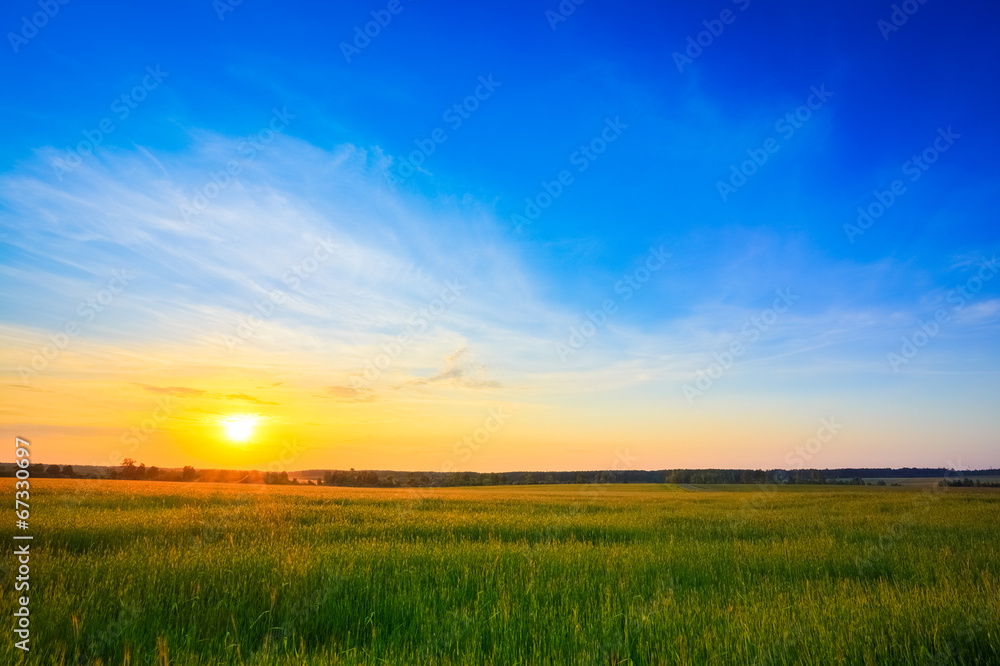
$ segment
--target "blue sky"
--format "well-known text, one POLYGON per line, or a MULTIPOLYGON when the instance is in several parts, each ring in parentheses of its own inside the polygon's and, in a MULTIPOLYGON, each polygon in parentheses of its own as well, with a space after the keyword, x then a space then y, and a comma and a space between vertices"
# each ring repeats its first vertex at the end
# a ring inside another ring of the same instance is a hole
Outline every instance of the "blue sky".
MULTIPOLYGON (((556 2, 479 5, 401 0, 387 25, 347 60, 342 45, 389 3, 286 4, 247 0, 233 7, 207 1, 130 6, 70 1, 33 34, 21 25, 40 5, 17 0, 0 13, 7 41, 1 73, 6 140, 0 146, 4 334, 10 391, 26 391, 4 418, 10 428, 78 428, 89 450, 145 409, 141 404, 107 404, 107 416, 79 425, 41 412, 17 370, 120 267, 139 275, 117 303, 85 326, 78 347, 38 375, 77 396, 85 386, 214 384, 243 396, 261 368, 331 398, 352 435, 333 449, 318 435, 302 464, 380 467, 397 455, 402 468, 431 469, 487 404, 522 405, 523 420, 469 468, 563 468, 569 451, 581 451, 576 467, 607 467, 620 432, 640 456, 639 466, 782 466, 785 452, 831 413, 855 424, 815 465, 945 465, 953 454, 977 466, 996 465, 999 280, 987 280, 971 296, 948 300, 953 289, 970 283, 999 249, 993 196, 997 173, 996 6, 982 1, 956 6, 929 0, 891 32, 892 4, 760 2, 612 3, 589 0, 553 24, 556 2), (281 278, 325 236, 343 250, 242 344, 238 362, 215 348, 263 294, 290 286, 281 278), (450 279, 468 289, 381 378, 359 389, 350 379, 450 279), (799 297, 697 401, 684 392, 783 290, 799 297), (851 239, 844 229, 896 181, 904 188, 869 229, 851 239), (392 412, 397 423, 426 423, 423 439, 393 443, 390 431, 365 430, 373 415, 392 412), (610 298, 618 309, 580 349, 559 354, 591 312, 610 298), (514 220, 563 171, 573 179, 532 223, 516 229, 514 220), (662 246, 672 257, 626 300, 616 287, 662 246), (913 358, 894 365, 891 358, 942 308, 948 318, 913 358), (411 176, 391 186, 388 179, 438 129, 446 137, 411 176), (183 214, 230 161, 240 171, 197 214, 183 214), (105 121, 99 147, 67 172, 68 152, 105 121), (719 184, 753 155, 768 158, 723 198, 719 184), (479 89, 480 97, 456 128, 447 112, 479 89), (581 152, 610 126, 615 139, 591 159, 581 152), (906 164, 936 143, 944 149, 925 170, 906 164), (705 46, 678 72, 677 59, 700 34, 705 46), (531 455, 515 442, 550 441, 548 457, 531 455)), ((165 425, 160 455, 180 442, 184 428, 165 425)), ((291 427, 291 415, 270 417, 291 427)))

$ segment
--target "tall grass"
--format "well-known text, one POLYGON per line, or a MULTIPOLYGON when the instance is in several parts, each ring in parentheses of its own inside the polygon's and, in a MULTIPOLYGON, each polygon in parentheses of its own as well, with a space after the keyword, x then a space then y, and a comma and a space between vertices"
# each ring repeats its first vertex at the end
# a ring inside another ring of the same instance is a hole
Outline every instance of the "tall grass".
MULTIPOLYGON (((689 492, 670 486, 549 487, 406 490, 33 480, 32 651, 27 656, 13 647, 12 633, 0 645, 0 663, 75 664, 471 664, 871 664, 1000 663, 1000 492, 986 489, 830 488, 797 491, 689 492)), ((0 614, 9 619, 16 604, 7 555, 0 614)), ((10 545, 12 529, 5 526, 0 535, 10 545)), ((12 479, 0 485, 13 498, 12 479)))

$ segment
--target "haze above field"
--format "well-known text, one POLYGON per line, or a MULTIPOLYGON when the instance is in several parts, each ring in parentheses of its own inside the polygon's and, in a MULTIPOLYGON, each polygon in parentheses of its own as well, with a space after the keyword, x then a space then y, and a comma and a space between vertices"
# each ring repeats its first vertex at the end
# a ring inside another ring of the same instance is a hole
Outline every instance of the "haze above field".
MULTIPOLYGON (((4 437, 31 438, 38 460, 114 467, 124 455, 165 467, 510 471, 581 469, 924 467, 985 468, 998 466, 1000 295, 996 209, 996 4, 925 3, 896 30, 885 30, 891 4, 831 3, 810 7, 741 2, 677 5, 586 3, 554 20, 539 3, 402 3, 386 23, 383 2, 294 8, 268 2, 216 3, 203 0, 161 6, 72 2, 3 55, 5 140, 0 147, 0 320, 4 437)), ((17 2, 3 10, 3 25, 16 33, 38 3, 17 2)))

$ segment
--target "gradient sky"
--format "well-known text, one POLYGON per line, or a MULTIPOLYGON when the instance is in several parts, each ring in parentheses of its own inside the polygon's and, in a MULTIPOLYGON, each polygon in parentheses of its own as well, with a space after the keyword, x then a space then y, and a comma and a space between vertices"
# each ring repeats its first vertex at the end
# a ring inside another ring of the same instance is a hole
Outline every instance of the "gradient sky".
POLYGON ((262 0, 149 3, 66 2, 49 18, 35 1, 12 0, 0 12, 3 31, 0 167, 2 404, 0 431, 32 439, 36 462, 113 465, 124 455, 159 466, 507 470, 709 467, 998 466, 1000 299, 997 217, 997 4, 926 2, 904 20, 888 3, 715 2, 619 3, 590 0, 561 17, 558 3, 357 2, 289 4, 262 0), (227 439, 224 423, 237 418, 257 419, 249 442, 227 439), (387 24, 353 43, 374 13, 387 24), (876 213, 860 229, 858 207, 876 213))

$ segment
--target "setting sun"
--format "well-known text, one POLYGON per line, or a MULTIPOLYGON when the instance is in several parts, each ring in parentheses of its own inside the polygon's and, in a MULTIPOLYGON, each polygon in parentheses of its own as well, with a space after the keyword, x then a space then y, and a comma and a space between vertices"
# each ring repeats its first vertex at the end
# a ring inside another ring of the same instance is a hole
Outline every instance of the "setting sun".
POLYGON ((243 415, 245 416, 233 417, 223 422, 225 429, 226 435, 231 441, 246 442, 253 434, 254 428, 258 420, 256 417, 243 415))

